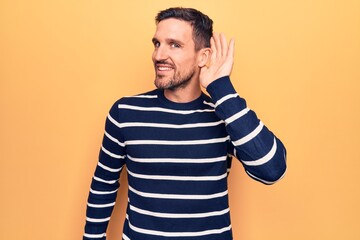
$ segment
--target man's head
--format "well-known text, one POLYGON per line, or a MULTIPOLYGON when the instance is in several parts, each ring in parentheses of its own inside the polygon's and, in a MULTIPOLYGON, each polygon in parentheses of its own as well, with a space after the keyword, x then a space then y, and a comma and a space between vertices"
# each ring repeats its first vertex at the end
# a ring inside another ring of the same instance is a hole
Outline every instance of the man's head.
POLYGON ((211 52, 210 47, 210 39, 212 36, 212 20, 197 10, 188 8, 170 8, 159 13, 156 17, 157 28, 153 38, 154 50, 152 57, 156 73, 155 84, 159 89, 163 89, 174 90, 191 86, 195 87, 199 84, 198 79, 201 68, 206 64, 211 52))
POLYGON ((157 24, 162 21, 166 19, 172 18, 180 20, 187 22, 192 26, 193 30, 193 39, 195 43, 195 50, 197 51, 201 49, 206 47, 210 47, 210 39, 213 34, 213 21, 206 15, 195 9, 191 8, 184 8, 178 7, 176 8, 170 8, 159 12, 155 19, 156 23, 157 24))

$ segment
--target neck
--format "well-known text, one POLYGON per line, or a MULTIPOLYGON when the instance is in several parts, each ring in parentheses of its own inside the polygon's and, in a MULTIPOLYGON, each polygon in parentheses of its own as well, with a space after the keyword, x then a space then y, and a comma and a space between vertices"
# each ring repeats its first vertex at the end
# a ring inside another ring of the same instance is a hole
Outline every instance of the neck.
POLYGON ((189 85, 183 88, 173 89, 175 90, 166 89, 164 90, 164 94, 167 99, 173 102, 181 103, 185 103, 190 102, 200 97, 201 93, 201 89, 199 84, 193 86, 189 85))

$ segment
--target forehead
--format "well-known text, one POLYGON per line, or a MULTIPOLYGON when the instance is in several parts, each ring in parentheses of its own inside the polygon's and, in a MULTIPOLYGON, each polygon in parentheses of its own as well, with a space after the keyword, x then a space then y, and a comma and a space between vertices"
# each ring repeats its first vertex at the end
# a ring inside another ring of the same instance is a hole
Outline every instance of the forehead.
POLYGON ((192 40, 192 34, 193 30, 191 24, 185 21, 180 20, 172 18, 171 18, 160 21, 157 25, 154 37, 160 40, 163 38, 177 39, 179 40, 188 41, 192 40))

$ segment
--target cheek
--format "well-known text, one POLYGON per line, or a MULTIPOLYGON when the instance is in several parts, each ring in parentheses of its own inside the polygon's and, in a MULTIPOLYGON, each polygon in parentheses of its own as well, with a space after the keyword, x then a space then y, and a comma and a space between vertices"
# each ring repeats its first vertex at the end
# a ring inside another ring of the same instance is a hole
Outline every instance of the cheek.
POLYGON ((190 58, 185 61, 183 61, 182 66, 183 71, 191 71, 197 66, 196 63, 196 61, 192 58, 190 58))
POLYGON ((183 57, 179 57, 176 62, 179 68, 182 68, 184 70, 188 70, 194 67, 195 65, 196 67, 196 57, 194 56, 181 56, 183 57))

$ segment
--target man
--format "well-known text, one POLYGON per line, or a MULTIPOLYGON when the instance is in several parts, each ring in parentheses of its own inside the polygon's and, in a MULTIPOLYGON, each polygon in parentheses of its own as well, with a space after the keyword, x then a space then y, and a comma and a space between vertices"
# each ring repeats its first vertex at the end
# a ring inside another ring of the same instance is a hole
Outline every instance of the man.
POLYGON ((89 195, 84 239, 106 239, 106 231, 119 186, 118 180, 121 171, 126 164, 129 185, 127 213, 122 237, 126 240, 163 240, 168 239, 185 240, 228 240, 233 239, 232 235, 228 202, 227 181, 227 169, 233 155, 242 162, 249 176, 266 184, 272 184, 284 175, 286 167, 286 152, 282 143, 266 128, 253 111, 247 108, 245 100, 238 95, 231 84, 229 77, 232 70, 234 51, 234 40, 228 44, 224 34, 212 34, 212 20, 197 10, 184 8, 172 8, 160 12, 156 18, 157 28, 152 40, 154 45, 153 59, 156 75, 155 80, 156 90, 132 97, 126 97, 119 100, 113 105, 107 117, 103 142, 89 195), (210 96, 203 94, 200 87, 205 88, 210 96))

